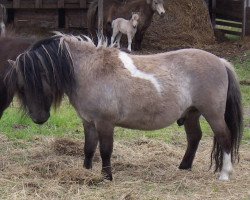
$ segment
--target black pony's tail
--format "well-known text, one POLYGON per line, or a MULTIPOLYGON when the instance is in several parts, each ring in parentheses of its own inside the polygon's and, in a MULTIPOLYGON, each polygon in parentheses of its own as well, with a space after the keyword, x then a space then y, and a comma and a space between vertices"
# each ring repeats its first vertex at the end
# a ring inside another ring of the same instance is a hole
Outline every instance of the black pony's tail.
POLYGON ((90 5, 88 9, 87 16, 87 25, 89 34, 91 37, 95 37, 96 33, 96 21, 98 4, 98 0, 93 0, 90 5))
MULTIPOLYGON (((225 121, 230 132, 231 142, 231 159, 234 164, 235 160, 239 161, 239 148, 241 141, 243 133, 243 121, 242 102, 240 88, 238 80, 233 67, 229 62, 223 59, 221 59, 226 68, 228 77, 228 88, 227 97, 226 108, 224 116, 225 117, 225 121)), ((216 139, 215 137, 214 139, 214 143, 213 147, 212 156, 215 160, 215 171, 221 170, 222 169, 223 159, 223 153, 221 148, 216 139)))

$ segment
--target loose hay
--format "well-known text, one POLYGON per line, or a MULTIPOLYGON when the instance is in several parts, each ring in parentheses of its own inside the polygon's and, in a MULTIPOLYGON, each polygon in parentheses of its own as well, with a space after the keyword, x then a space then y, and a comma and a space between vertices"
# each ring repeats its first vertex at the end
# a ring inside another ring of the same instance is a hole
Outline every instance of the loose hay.
POLYGON ((81 166, 81 168, 78 168, 74 167, 70 169, 65 169, 60 171, 59 174, 58 173, 60 183, 69 184, 69 183, 76 184, 94 185, 99 183, 103 181, 103 178, 99 172, 85 169, 81 166))
POLYGON ((163 143, 165 142, 149 139, 142 139, 130 141, 116 141, 112 159, 114 182, 104 181, 101 175, 101 160, 94 160, 94 168, 91 170, 82 169, 82 159, 83 145, 82 141, 73 140, 64 138, 59 140, 41 138, 32 143, 28 144, 26 149, 21 148, 17 145, 4 137, 0 136, 0 146, 3 151, 0 155, 0 161, 4 160, 5 165, 2 165, 0 177, 1 199, 172 199, 238 199, 249 198, 248 188, 250 184, 250 165, 249 144, 243 145, 241 149, 242 158, 240 163, 236 165, 234 178, 229 182, 221 182, 217 180, 217 174, 213 174, 212 170, 208 171, 211 146, 211 138, 202 140, 192 171, 184 171, 178 170, 178 166, 184 153, 186 145, 185 138, 184 134, 181 143, 177 145, 163 143))
POLYGON ((54 142, 53 147, 54 151, 59 155, 66 155, 79 156, 83 156, 83 142, 78 142, 71 140, 63 138, 64 139, 58 139, 54 142))

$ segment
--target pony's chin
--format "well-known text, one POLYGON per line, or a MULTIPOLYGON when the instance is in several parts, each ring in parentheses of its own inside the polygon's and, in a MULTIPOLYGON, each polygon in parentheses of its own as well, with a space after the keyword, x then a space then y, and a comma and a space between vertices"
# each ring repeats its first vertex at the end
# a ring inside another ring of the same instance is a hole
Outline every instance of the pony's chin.
POLYGON ((48 119, 44 119, 42 120, 38 119, 40 120, 34 119, 32 119, 33 122, 40 125, 44 124, 48 119))
POLYGON ((43 124, 49 119, 50 115, 49 113, 48 115, 41 118, 37 118, 31 117, 32 121, 37 124, 42 125, 43 124))

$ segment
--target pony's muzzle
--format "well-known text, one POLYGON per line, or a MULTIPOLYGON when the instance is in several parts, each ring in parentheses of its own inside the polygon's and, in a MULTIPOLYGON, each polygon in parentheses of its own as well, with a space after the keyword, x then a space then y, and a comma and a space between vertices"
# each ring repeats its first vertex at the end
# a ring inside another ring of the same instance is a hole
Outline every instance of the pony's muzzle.
POLYGON ((43 112, 45 113, 40 113, 39 116, 35 116, 31 114, 30 113, 30 117, 31 117, 33 122, 37 124, 41 124, 40 125, 44 123, 49 119, 50 115, 50 113, 48 112, 43 112))
POLYGON ((164 13, 163 11, 158 14, 162 17, 165 15, 165 11, 164 13))

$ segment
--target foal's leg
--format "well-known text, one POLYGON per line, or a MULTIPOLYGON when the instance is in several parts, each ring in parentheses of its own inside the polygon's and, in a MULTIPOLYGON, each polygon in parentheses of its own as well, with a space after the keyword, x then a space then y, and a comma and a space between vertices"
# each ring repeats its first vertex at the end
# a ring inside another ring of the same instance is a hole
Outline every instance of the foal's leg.
POLYGON ((232 148, 230 132, 228 128, 224 119, 224 115, 220 116, 215 115, 210 117, 205 117, 210 125, 215 135, 216 145, 215 152, 215 156, 216 162, 215 160, 216 168, 217 168, 221 170, 219 178, 221 180, 229 180, 229 177, 233 170, 233 168, 231 158, 231 148, 232 148))
POLYGON ((190 111, 185 118, 185 120, 184 125, 187 137, 187 141, 188 143, 186 151, 181 163, 179 167, 179 169, 191 169, 194 158, 199 144, 200 140, 202 136, 202 132, 200 126, 199 119, 201 114, 197 111, 190 111))
POLYGON ((119 33, 119 31, 115 26, 113 29, 113 33, 111 39, 111 46, 112 46, 118 33, 119 33))
POLYGON ((113 149, 113 142, 114 126, 108 122, 100 121, 102 122, 97 122, 96 125, 97 130, 99 139, 100 152, 102 160, 102 172, 105 178, 109 180, 112 180, 111 161, 111 157, 113 149))
POLYGON ((121 31, 117 36, 117 40, 118 48, 120 48, 120 42, 122 35, 121 31))
POLYGON ((88 122, 85 121, 84 124, 85 141, 84 150, 85 157, 84 162, 84 167, 88 169, 92 168, 92 161, 94 154, 95 153, 98 142, 98 136, 94 123, 88 122))
POLYGON ((128 50, 131 52, 132 36, 131 33, 129 33, 127 34, 128 42, 128 50))

